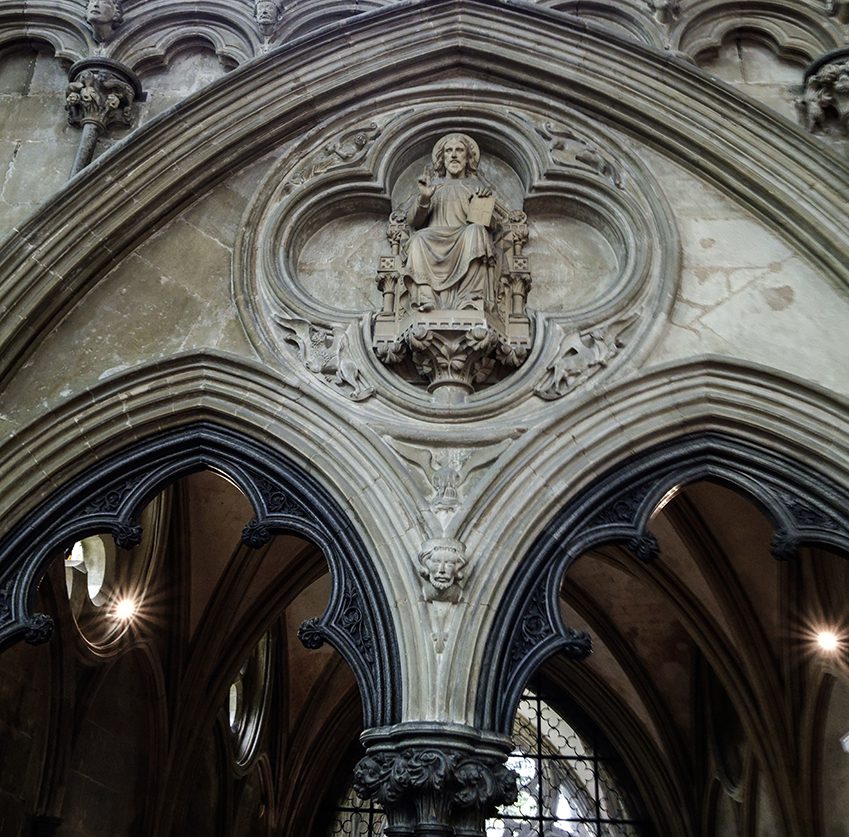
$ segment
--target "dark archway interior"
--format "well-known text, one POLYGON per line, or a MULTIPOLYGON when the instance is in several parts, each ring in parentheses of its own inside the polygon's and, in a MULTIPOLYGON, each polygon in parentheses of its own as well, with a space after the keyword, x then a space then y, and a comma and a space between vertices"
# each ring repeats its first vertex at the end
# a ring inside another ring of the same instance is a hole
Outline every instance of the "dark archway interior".
MULTIPOLYGON (((0 823, 15 834, 38 809, 62 811, 61 835, 203 834, 228 836, 330 834, 361 748, 362 711, 353 673, 330 647, 307 651, 295 637, 299 623, 322 612, 329 595, 330 579, 323 555, 304 539, 282 535, 256 550, 239 540, 250 506, 233 483, 207 470, 183 478, 150 501, 142 516, 145 539, 132 550, 116 550, 108 536, 83 540, 83 550, 56 556, 39 588, 39 606, 57 619, 55 637, 47 647, 14 646, 0 658, 0 749, 9 755, 0 774, 0 823), (129 600, 135 610, 123 616, 119 608, 129 600)), ((583 663, 554 656, 536 674, 530 686, 577 729, 596 726, 614 754, 623 785, 630 787, 641 822, 623 833, 664 834, 683 817, 710 837, 750 828, 778 834, 790 816, 816 817, 824 824, 849 821, 841 783, 848 779, 844 746, 849 727, 849 693, 839 656, 817 647, 817 631, 845 632, 848 563, 828 551, 804 547, 798 561, 778 562, 769 554, 773 526, 751 502, 726 487, 703 481, 683 489, 654 515, 649 526, 661 546, 661 560, 642 564, 620 546, 599 547, 573 563, 562 583, 561 603, 567 622, 592 633, 595 653, 583 663), (812 778, 800 787, 798 770, 812 778)), ((492 826, 492 834, 537 834, 506 819, 492 826)))

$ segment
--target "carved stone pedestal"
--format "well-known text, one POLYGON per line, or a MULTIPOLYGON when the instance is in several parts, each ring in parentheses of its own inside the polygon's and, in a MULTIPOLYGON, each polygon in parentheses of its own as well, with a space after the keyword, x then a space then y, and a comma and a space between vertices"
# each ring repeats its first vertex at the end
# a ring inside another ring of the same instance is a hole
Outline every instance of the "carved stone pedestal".
POLYGON ((509 739, 467 728, 424 723, 367 731, 361 736, 368 752, 355 768, 354 787, 361 798, 374 799, 384 809, 387 819, 385 834, 389 837, 412 835, 419 837, 484 837, 486 818, 494 814, 498 806, 514 802, 517 796, 517 774, 503 765, 512 747, 509 739))

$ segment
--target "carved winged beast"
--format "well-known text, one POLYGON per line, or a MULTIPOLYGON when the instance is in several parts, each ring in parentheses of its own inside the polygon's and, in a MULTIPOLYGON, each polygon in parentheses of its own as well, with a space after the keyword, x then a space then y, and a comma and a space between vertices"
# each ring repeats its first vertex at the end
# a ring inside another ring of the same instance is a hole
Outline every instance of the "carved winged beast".
POLYGON ((286 319, 281 317, 276 320, 283 332, 283 339, 297 348, 300 359, 309 371, 324 378, 353 400, 363 400, 372 394, 373 389, 362 380, 359 369, 355 361, 346 355, 348 348, 348 326, 335 326, 331 329, 315 326, 304 320, 298 319, 286 319))

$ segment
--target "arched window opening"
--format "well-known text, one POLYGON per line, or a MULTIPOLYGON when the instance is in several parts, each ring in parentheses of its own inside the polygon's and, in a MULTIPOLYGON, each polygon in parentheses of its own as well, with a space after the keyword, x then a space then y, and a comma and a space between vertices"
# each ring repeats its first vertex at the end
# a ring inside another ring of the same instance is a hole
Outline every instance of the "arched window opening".
POLYGON ((73 596, 77 575, 84 575, 87 594, 90 601, 97 606, 104 604, 105 600, 103 593, 108 571, 110 576, 114 568, 114 550, 110 549, 107 554, 107 544, 102 537, 96 535, 75 542, 66 557, 65 566, 66 585, 69 597, 73 596))
POLYGON ((236 750, 237 763, 244 765, 253 759, 262 729, 265 714, 267 699, 273 674, 271 649, 272 641, 269 634, 264 634, 248 658, 240 667, 236 676, 229 686, 227 700, 227 715, 236 750))
POLYGON ((520 699, 513 731, 515 748, 507 764, 519 774, 519 795, 516 803, 503 808, 497 817, 487 822, 487 837, 639 837, 641 823, 633 813, 633 806, 618 777, 623 771, 621 762, 597 726, 582 717, 579 724, 566 719, 553 705, 529 689, 520 699))

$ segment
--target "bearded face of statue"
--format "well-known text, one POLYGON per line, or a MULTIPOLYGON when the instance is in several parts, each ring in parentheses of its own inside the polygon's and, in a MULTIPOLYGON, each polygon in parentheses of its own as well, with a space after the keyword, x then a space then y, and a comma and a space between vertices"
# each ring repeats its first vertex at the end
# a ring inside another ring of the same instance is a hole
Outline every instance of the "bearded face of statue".
POLYGON ((450 177, 455 178, 465 176, 468 163, 468 150, 465 143, 461 137, 457 136, 451 136, 446 141, 443 150, 443 160, 446 172, 450 177))
POLYGON ((445 590, 453 585, 459 578, 458 571, 463 562, 461 558, 453 551, 438 548, 425 557, 423 564, 427 572, 430 583, 439 590, 445 590))
POLYGON ((269 26, 273 25, 277 22, 279 13, 278 5, 272 0, 258 0, 255 5, 255 17, 258 23, 263 26, 269 26))
POLYGON ((117 10, 115 0, 89 0, 86 12, 86 20, 90 23, 98 24, 111 23, 115 20, 117 10))

